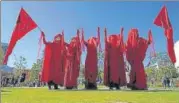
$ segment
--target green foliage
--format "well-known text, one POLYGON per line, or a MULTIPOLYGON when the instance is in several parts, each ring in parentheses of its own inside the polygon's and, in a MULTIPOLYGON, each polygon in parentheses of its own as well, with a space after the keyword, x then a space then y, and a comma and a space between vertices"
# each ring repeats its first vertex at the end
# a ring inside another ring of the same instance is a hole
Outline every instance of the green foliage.
POLYGON ((17 69, 25 69, 27 66, 27 62, 25 57, 20 56, 18 61, 17 59, 14 63, 14 67, 17 69))
POLYGON ((145 70, 148 77, 149 82, 152 78, 154 78, 156 82, 160 85, 161 85, 162 78, 164 77, 175 78, 179 77, 179 75, 176 68, 174 66, 171 62, 167 54, 168 53, 157 53, 157 57, 153 58, 152 57, 151 63, 153 66, 156 62, 158 64, 158 68, 150 66, 147 68, 145 70))
POLYGON ((30 74, 30 81, 38 80, 38 76, 42 66, 42 59, 38 59, 36 63, 33 63, 30 74))
POLYGON ((163 67, 161 68, 156 69, 154 68, 148 68, 145 70, 148 77, 148 80, 152 80, 150 79, 155 78, 156 81, 161 82, 162 78, 165 76, 171 78, 175 78, 179 77, 179 75, 176 70, 175 68, 163 67))
POLYGON ((15 72, 14 70, 15 74, 15 78, 16 78, 21 75, 22 72, 25 68, 26 70, 27 64, 27 62, 25 57, 20 56, 18 60, 17 58, 15 62, 14 63, 15 72))

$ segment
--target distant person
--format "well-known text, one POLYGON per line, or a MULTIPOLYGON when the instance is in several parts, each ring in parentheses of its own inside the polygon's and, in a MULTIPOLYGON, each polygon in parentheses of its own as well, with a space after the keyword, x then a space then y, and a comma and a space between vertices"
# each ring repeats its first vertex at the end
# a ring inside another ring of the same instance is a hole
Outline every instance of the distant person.
POLYGON ((14 80, 15 80, 13 76, 11 80, 11 83, 12 87, 14 84, 14 80))
POLYGON ((170 86, 173 87, 174 87, 174 81, 175 80, 171 79, 170 86))
POLYGON ((162 83, 163 81, 163 87, 166 88, 167 82, 165 77, 164 76, 162 83))
POLYGON ((36 83, 34 80, 33 85, 34 88, 36 84, 36 83))
POLYGON ((152 86, 154 87, 155 82, 155 78, 152 78, 151 81, 152 86))
POLYGON ((22 73, 20 77, 20 83, 24 82, 26 78, 26 73, 22 73))
POLYGON ((168 77, 166 80, 168 88, 170 88, 170 79, 168 77))

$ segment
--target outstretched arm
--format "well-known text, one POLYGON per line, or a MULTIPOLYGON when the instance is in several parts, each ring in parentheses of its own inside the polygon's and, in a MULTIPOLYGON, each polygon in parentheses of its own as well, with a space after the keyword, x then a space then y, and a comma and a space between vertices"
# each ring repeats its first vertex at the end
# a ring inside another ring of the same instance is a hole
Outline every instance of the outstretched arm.
POLYGON ((156 56, 155 48, 154 47, 154 43, 151 30, 149 30, 148 35, 148 45, 150 45, 152 49, 153 56, 156 56))
POLYGON ((106 50, 108 46, 107 45, 108 41, 107 40, 107 30, 106 27, 104 31, 105 35, 105 39, 104 37, 105 41, 105 48, 106 50))
POLYGON ((148 35, 148 44, 151 44, 153 41, 152 33, 151 30, 149 30, 148 35))
POLYGON ((87 47, 88 43, 84 40, 84 32, 82 28, 82 46, 84 43, 87 47))
POLYGON ((77 30, 77 44, 78 42, 77 51, 77 58, 79 65, 80 63, 81 51, 81 45, 80 36, 80 32, 81 31, 77 30))
POLYGON ((119 49, 122 45, 123 33, 123 29, 122 27, 119 35, 118 34, 117 42, 117 46, 119 49))
POLYGON ((43 34, 41 34, 43 38, 43 43, 46 44, 47 44, 47 41, 46 41, 44 32, 42 31, 41 33, 43 34))
POLYGON ((62 50, 63 50, 65 46, 64 45, 64 30, 62 31, 61 44, 62 50))
POLYGON ((100 52, 102 49, 101 49, 100 36, 100 27, 98 27, 98 43, 96 43, 100 46, 99 47, 100 52))
POLYGON ((80 37, 80 32, 81 31, 77 30, 77 41, 79 48, 81 48, 81 44, 80 37))
POLYGON ((120 45, 123 53, 124 52, 126 51, 125 46, 123 35, 124 28, 121 28, 120 39, 120 45))

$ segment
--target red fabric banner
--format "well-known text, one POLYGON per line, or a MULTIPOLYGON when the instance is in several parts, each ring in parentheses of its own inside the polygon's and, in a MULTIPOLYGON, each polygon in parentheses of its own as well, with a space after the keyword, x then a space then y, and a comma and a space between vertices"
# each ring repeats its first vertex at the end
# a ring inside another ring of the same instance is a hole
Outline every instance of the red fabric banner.
POLYGON ((23 8, 21 8, 20 13, 18 17, 18 18, 14 31, 13 31, 11 39, 9 45, 7 49, 7 51, 5 55, 5 57, 3 63, 5 66, 7 63, 9 55, 13 52, 12 51, 16 44, 16 42, 26 35, 26 34, 37 27, 37 25, 27 13, 23 8))
POLYGON ((176 59, 174 50, 173 35, 173 29, 169 19, 167 10, 166 6, 163 6, 161 10, 157 16, 154 21, 154 24, 163 28, 164 28, 165 35, 167 39, 167 48, 168 54, 170 58, 170 59, 174 65, 175 61, 176 63, 176 59))

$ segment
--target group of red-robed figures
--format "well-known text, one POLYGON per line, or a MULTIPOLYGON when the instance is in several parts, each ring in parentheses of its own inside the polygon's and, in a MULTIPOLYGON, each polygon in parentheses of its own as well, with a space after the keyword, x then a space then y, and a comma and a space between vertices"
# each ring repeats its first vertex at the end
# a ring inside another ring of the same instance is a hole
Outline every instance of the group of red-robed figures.
MULTIPOLYGON (((79 30, 77 30, 77 35, 71 39, 69 44, 64 41, 64 33, 56 35, 54 38, 53 42, 48 42, 45 40, 45 36, 43 32, 42 33, 43 41, 45 45, 44 58, 43 65, 41 73, 41 81, 48 83, 50 90, 51 88, 51 84, 54 84, 54 88, 58 90, 58 85, 63 86, 67 89, 77 88, 77 80, 79 76, 81 56, 83 50, 85 45, 87 49, 87 53, 86 57, 84 74, 85 78, 85 89, 97 89, 96 81, 98 72, 98 66, 97 47, 101 50, 100 39, 100 29, 98 26, 97 35, 99 36, 89 38, 86 42, 84 39, 84 32, 82 29, 82 36, 79 30)), ((149 39, 147 40, 139 36, 137 29, 130 29, 126 45, 123 40, 123 27, 120 34, 115 34, 107 36, 107 31, 105 28, 105 49, 104 56, 105 54, 104 65, 104 84, 112 89, 115 86, 117 90, 122 86, 127 86, 133 89, 147 89, 146 78, 143 62, 148 46, 152 41, 152 35, 150 30, 149 33, 149 39), (130 79, 129 85, 126 80, 126 74, 124 57, 126 53, 126 57, 131 66, 130 79)))
POLYGON ((149 45, 150 44, 152 43, 152 35, 151 30, 149 31, 148 36, 148 40, 145 39, 141 37, 139 37, 138 30, 136 29, 131 29, 129 32, 128 37, 126 45, 123 40, 123 27, 120 34, 114 34, 107 37, 107 31, 105 28, 105 50, 104 69, 104 84, 112 89, 113 87, 117 87, 115 88, 119 90, 120 86, 125 86, 126 84, 129 88, 134 89, 138 89, 143 90, 147 89, 147 85, 146 76, 144 69, 143 61, 145 57, 146 52, 149 45), (124 58, 124 57, 126 54, 126 58, 129 63, 131 67, 130 76, 130 81, 127 85, 126 78, 126 74, 124 58))
MULTIPOLYGON (((64 33, 56 35, 53 42, 46 42, 43 31, 41 36, 45 45, 44 60, 40 78, 42 82, 46 82, 49 84, 55 84, 55 88, 57 89, 59 85, 64 86, 68 89, 75 88, 77 87, 77 79, 79 75, 80 65, 80 60, 82 52, 82 47, 83 49, 85 45, 87 49, 87 54, 85 64, 85 68, 84 72, 86 83, 85 87, 88 89, 92 88, 97 89, 96 80, 98 72, 98 68, 97 48, 101 49, 100 46, 100 30, 98 27, 98 36, 90 38, 87 42, 84 39, 84 32, 82 31, 82 37, 80 40, 80 33, 77 29, 77 36, 72 38, 69 44, 64 41, 64 33)), ((126 43, 123 42, 123 28, 120 34, 114 34, 107 37, 107 31, 105 28, 105 43, 104 76, 104 81, 103 79, 105 85, 111 88, 116 87, 118 90, 120 86, 126 85, 133 89, 147 89, 146 79, 146 75, 145 75, 143 62, 148 47, 152 42, 152 35, 150 30, 149 32, 149 36, 148 40, 145 39, 139 36, 137 29, 131 29, 129 32, 128 38, 126 43), (130 76, 130 80, 129 84, 126 83, 125 67, 124 58, 125 56, 131 67, 130 76)), ((41 30, 28 14, 23 8, 21 8, 16 24, 14 31, 13 31, 11 39, 4 58, 3 63, 5 65, 7 64, 8 58, 11 53, 17 42, 25 36, 29 32, 37 27, 41 30)), ((173 28, 170 22, 166 6, 163 6, 161 10, 155 19, 154 24, 164 29, 165 36, 167 40, 167 46, 168 54, 172 62, 172 63, 176 63, 176 59, 174 51, 173 36, 173 28)))

